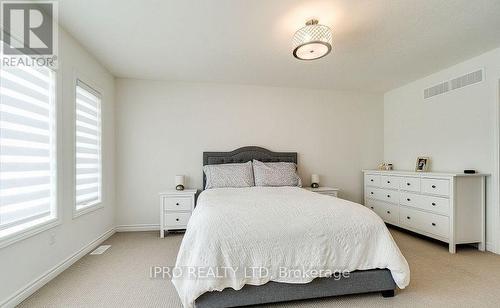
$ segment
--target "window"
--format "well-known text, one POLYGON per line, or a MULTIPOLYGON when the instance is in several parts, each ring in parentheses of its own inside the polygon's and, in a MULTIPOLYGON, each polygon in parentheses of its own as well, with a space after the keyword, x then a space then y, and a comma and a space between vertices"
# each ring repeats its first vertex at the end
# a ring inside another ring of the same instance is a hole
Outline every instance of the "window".
POLYGON ((0 72, 0 242, 57 219, 57 179, 56 156, 56 114, 55 91, 55 73, 47 67, 23 67, 9 68, 3 67, 0 72))
POLYGON ((77 213, 98 205, 101 203, 101 182, 102 174, 101 151, 101 97, 99 93, 86 84, 77 79, 76 90, 76 139, 75 155, 76 169, 76 177, 75 181, 76 185, 75 195, 76 207, 77 213))

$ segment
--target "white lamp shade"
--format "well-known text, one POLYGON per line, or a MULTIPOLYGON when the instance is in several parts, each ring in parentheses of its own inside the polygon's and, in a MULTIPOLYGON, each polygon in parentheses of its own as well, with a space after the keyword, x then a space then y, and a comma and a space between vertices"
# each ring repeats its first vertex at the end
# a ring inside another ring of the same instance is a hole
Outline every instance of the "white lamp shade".
POLYGON ((175 178, 175 186, 180 185, 184 186, 185 184, 185 176, 183 175, 176 175, 175 178))
POLYGON ((318 174, 312 174, 311 177, 311 183, 314 183, 319 184, 320 182, 320 178, 318 174))

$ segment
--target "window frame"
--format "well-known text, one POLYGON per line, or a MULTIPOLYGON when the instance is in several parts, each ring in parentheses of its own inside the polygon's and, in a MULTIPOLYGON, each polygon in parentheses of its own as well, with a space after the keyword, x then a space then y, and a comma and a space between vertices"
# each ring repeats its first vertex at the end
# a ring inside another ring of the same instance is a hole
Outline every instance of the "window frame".
POLYGON ((102 114, 103 106, 103 99, 102 90, 92 83, 88 82, 89 78, 86 78, 75 72, 73 80, 73 127, 73 180, 72 184, 73 188, 72 204, 73 220, 81 216, 95 211, 104 208, 103 199, 104 201, 103 176, 104 172, 103 171, 103 128, 102 114), (76 183, 77 171, 76 167, 77 161, 76 155, 77 151, 76 138, 77 140, 77 127, 76 123, 77 115, 77 87, 80 86, 89 92, 95 95, 100 99, 99 114, 99 131, 100 135, 99 144, 99 200, 83 208, 78 209, 76 200, 77 194, 77 187, 76 183))
POLYGON ((4 248, 17 242, 31 237, 58 226, 62 224, 62 212, 61 208, 62 192, 62 142, 61 138, 62 110, 59 105, 59 98, 62 97, 62 89, 59 85, 61 84, 61 77, 58 70, 49 67, 45 67, 52 72, 53 76, 52 80, 53 84, 53 95, 54 121, 53 125, 54 141, 51 145, 55 147, 54 152, 55 176, 54 191, 54 201, 52 205, 51 211, 53 215, 44 218, 40 218, 38 223, 33 223, 38 220, 32 220, 33 224, 29 226, 29 222, 26 223, 27 226, 19 230, 13 232, 0 238, 0 249, 4 248))

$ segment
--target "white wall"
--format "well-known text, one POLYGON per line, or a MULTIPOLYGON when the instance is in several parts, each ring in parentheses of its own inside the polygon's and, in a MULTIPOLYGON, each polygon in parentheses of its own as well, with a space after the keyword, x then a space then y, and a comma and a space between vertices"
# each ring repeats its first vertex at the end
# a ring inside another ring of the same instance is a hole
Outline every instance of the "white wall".
POLYGON ((202 151, 229 151, 242 146, 253 145, 261 146, 274 151, 297 151, 299 155, 299 173, 308 185, 311 172, 321 174, 321 184, 340 187, 342 197, 358 202, 362 200, 362 168, 374 168, 383 158, 383 95, 287 88, 191 83, 174 83, 126 79, 116 79, 117 159, 117 225, 159 225, 159 191, 174 188, 174 174, 186 174, 189 178, 188 187, 202 188, 202 151))
POLYGON ((0 306, 13 298, 27 288, 40 277, 107 231, 114 228, 114 212, 115 196, 114 173, 115 148, 114 141, 114 77, 109 73, 64 30, 59 29, 59 56, 60 64, 57 74, 57 102, 60 113, 58 126, 59 138, 63 150, 58 152, 63 156, 58 158, 60 172, 63 176, 60 189, 62 200, 58 203, 62 211, 62 224, 54 228, 0 249, 0 306), (74 76, 80 76, 86 82, 97 87, 101 92, 102 96, 103 152, 103 208, 74 219, 72 210, 74 205, 73 192, 73 144, 74 126, 73 122, 74 104, 74 76), (49 244, 51 234, 55 236, 55 244, 49 244))
POLYGON ((385 161, 393 163, 396 169, 409 170, 414 169, 417 155, 430 156, 432 171, 462 171, 466 169, 475 169, 481 172, 493 174, 488 178, 487 207, 487 241, 490 249, 494 251, 499 239, 498 218, 499 214, 497 194, 492 188, 498 188, 497 174, 498 168, 498 111, 500 68, 500 48, 489 52, 386 93, 384 99, 384 155, 385 161), (472 85, 437 96, 427 100, 423 100, 423 89, 453 78, 472 72, 484 67, 484 81, 478 84, 472 85))

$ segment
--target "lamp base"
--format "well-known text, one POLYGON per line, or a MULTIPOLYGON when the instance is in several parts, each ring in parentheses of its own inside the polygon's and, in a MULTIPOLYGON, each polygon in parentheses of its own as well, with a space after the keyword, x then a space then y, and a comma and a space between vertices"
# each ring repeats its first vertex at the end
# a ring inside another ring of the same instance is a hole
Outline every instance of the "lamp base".
POLYGON ((313 188, 319 188, 319 184, 317 183, 312 183, 311 186, 313 188))
POLYGON ((184 190, 184 186, 182 185, 177 185, 176 188, 176 190, 180 191, 184 190))

